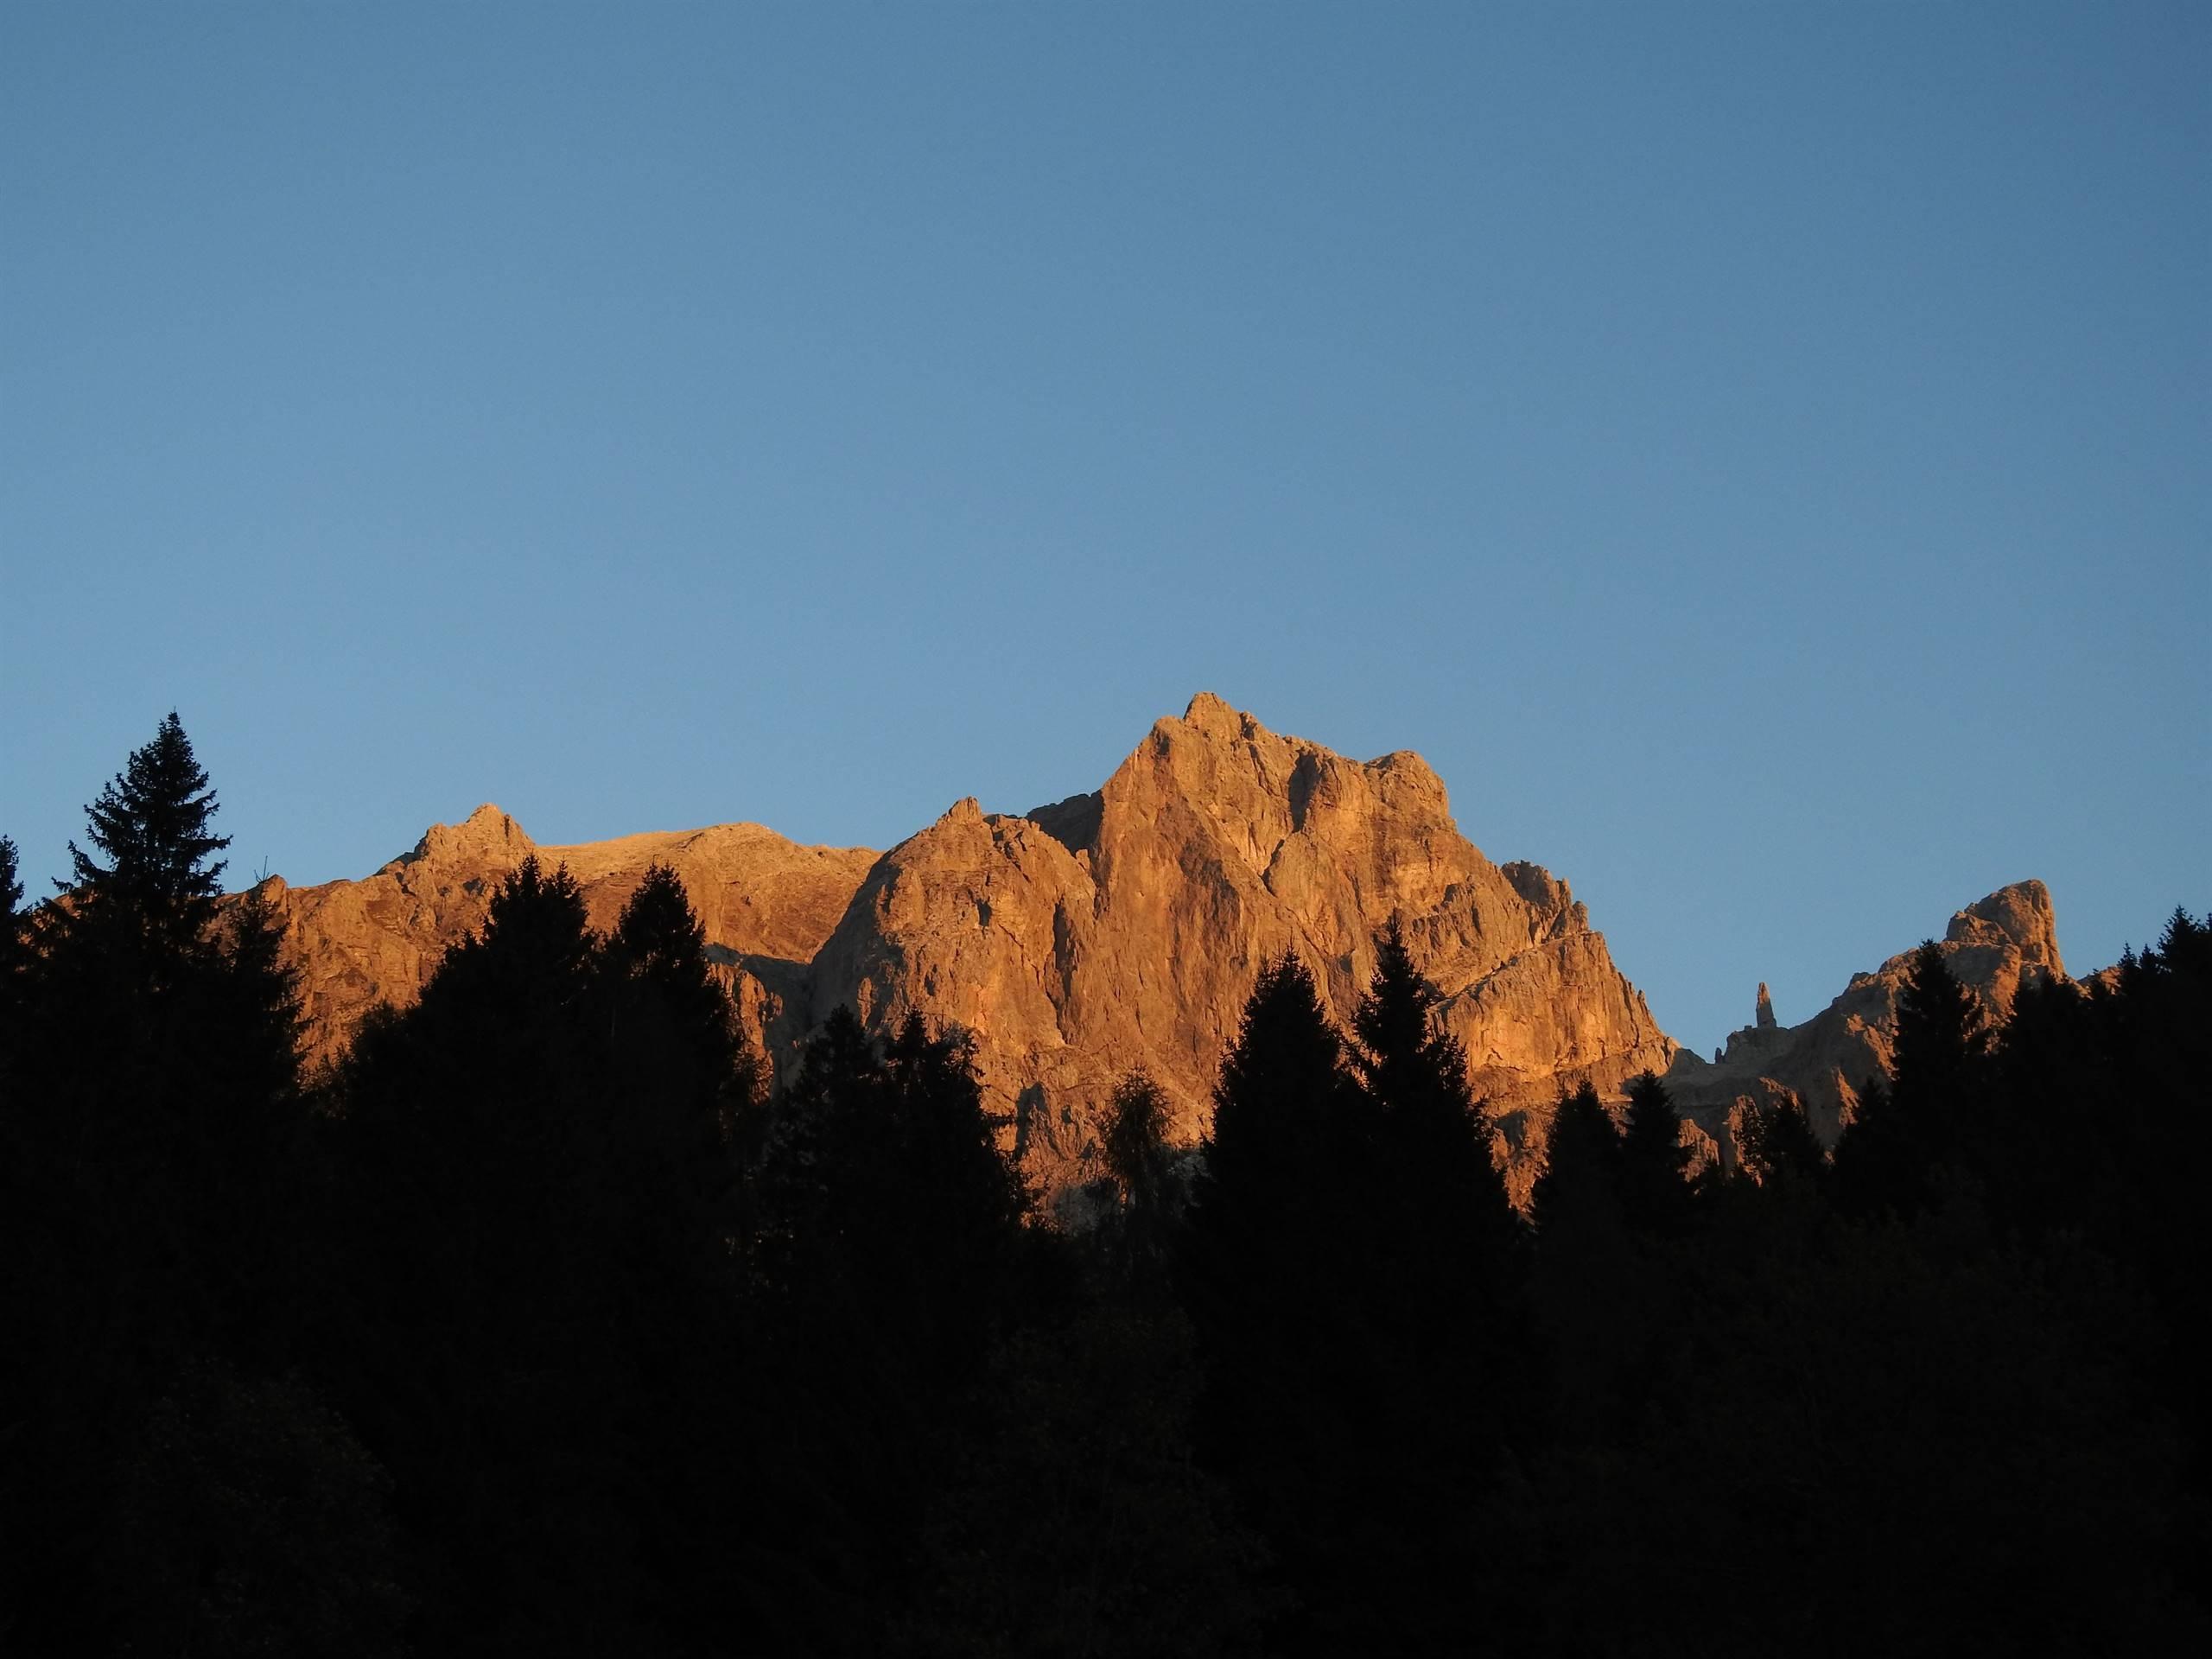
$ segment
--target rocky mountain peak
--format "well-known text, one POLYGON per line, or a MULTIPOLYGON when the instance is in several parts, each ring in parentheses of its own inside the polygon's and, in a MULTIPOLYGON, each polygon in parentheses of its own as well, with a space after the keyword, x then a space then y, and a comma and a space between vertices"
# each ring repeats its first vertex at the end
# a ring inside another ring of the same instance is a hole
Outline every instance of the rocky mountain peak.
MULTIPOLYGON (((1852 1113, 1867 1078, 1889 1071, 1892 1065, 1897 1006, 1916 954, 1909 950, 1894 956, 1872 972, 1856 974, 1829 1007, 1799 1026, 1783 1027, 1775 1023, 1764 984, 1760 985, 1755 1026, 1733 1033, 1711 1066, 1685 1050, 1667 1077, 1679 1103, 1721 1149, 1729 1147, 1735 1122, 1746 1106, 1785 1094, 1799 1098, 1821 1137, 1832 1143, 1852 1113)), ((1991 1022, 2004 1021, 2023 982, 2064 976, 2050 895, 2042 881, 2029 880, 2008 885, 1953 914, 1939 948, 1948 969, 1977 998, 1991 1022)))
POLYGON ((404 861, 422 860, 452 861, 481 858, 511 866, 520 863, 537 846, 512 817, 495 804, 487 803, 480 805, 458 824, 433 824, 404 861))
POLYGON ((1201 690, 1191 697, 1179 722, 1160 721, 1160 727, 1176 723, 1208 736, 1232 738, 1249 734, 1258 723, 1212 692, 1201 690))
POLYGON ((2030 880, 2009 885, 1953 914, 1945 933, 1946 944, 1990 947, 2018 952, 2023 966, 2055 976, 2063 976, 2064 969, 2056 935, 2055 910, 2047 887, 2039 880, 2030 880))
POLYGON ((305 982, 314 1051, 333 1054, 367 1006, 410 1001, 446 948, 480 925, 499 880, 531 850, 577 875, 595 925, 607 926, 649 862, 670 862, 683 878, 756 1040, 779 1070, 791 1065, 806 1036, 842 1002, 879 1028, 912 1010, 971 1032, 987 1096, 1008 1116, 1030 1171, 1050 1190, 1076 1187, 1096 1168, 1098 1118, 1121 1075, 1142 1065, 1169 1095, 1177 1137, 1192 1141, 1205 1130, 1214 1075, 1262 965, 1294 950, 1313 968, 1334 1017, 1347 1023, 1372 971, 1375 933, 1398 914, 1422 972, 1443 996, 1439 1015, 1465 1045, 1477 1087, 1503 1109, 1516 1185, 1525 1185, 1551 1102, 1585 1077, 1611 1092, 1640 1069, 1664 1067, 1675 1051, 1564 884, 1535 864, 1494 865, 1458 831, 1443 783, 1419 755, 1402 750, 1364 763, 1269 728, 1211 693, 1198 693, 1179 717, 1160 721, 1100 787, 1015 817, 988 815, 969 796, 887 853, 797 846, 758 826, 737 824, 569 846, 539 845, 496 805, 429 831, 414 852, 366 880, 283 893, 289 944, 305 982))
MULTIPOLYGON (((1180 718, 1160 720, 1102 787, 1011 818, 985 817, 965 803, 883 857, 812 963, 811 1021, 849 1002, 879 1024, 914 1011, 973 1031, 988 1094, 1018 1122, 1024 1155, 1049 1186, 1077 1180, 1095 1160, 1097 1116, 1122 1071, 1141 1064, 1168 1093, 1182 1139, 1203 1132, 1213 1077, 1261 965, 1288 949, 1312 966, 1337 1019, 1347 1020, 1373 969, 1373 937, 1394 912, 1402 916, 1424 973, 1444 995, 1443 1016, 1466 1041, 1479 1086, 1502 1101, 1547 1109, 1562 1080, 1590 1076, 1607 1088, 1674 1052, 1562 884, 1531 865, 1502 871, 1457 832, 1441 780, 1409 751, 1357 762, 1308 741, 1277 734, 1212 694, 1199 694, 1180 718)), ((804 1022, 766 1033, 772 1049, 803 1037, 804 1022)))

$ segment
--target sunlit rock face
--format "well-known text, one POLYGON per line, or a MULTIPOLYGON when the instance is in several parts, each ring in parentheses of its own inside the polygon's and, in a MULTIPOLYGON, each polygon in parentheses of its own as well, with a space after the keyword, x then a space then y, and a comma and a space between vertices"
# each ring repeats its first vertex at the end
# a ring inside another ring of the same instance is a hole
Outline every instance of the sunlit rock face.
POLYGON ((434 825, 413 850, 363 880, 289 889, 277 878, 265 884, 284 923, 289 951, 301 978, 311 1062, 327 1061, 343 1050, 361 1015, 374 1005, 411 1003, 445 950, 482 925, 497 884, 533 851, 548 868, 565 864, 582 887, 593 925, 607 930, 651 864, 667 863, 681 875, 719 960, 729 967, 741 1004, 755 1027, 777 1014, 877 855, 870 849, 802 847, 755 824, 728 824, 695 831, 647 834, 570 846, 539 846, 505 812, 486 804, 458 825, 434 825))
POLYGON ((415 851, 361 881, 276 892, 305 987, 314 1052, 327 1058, 371 1005, 412 1001, 444 950, 481 923, 496 882, 531 852, 569 867, 584 887, 594 925, 607 926, 651 861, 671 862, 683 878, 757 1043, 786 1072, 807 1034, 843 1001, 879 1029, 912 1011, 971 1031, 986 1093, 1040 1185, 1060 1189, 1094 1173, 1099 1117, 1117 1077, 1135 1065, 1149 1068, 1174 1105, 1174 1133, 1188 1141, 1205 1129, 1212 1080, 1262 963, 1293 949, 1312 967, 1334 1016, 1346 1023, 1374 965, 1373 937, 1394 912, 1402 917, 1418 963, 1442 996, 1441 1017, 1465 1045, 1478 1090, 1492 1098, 1514 1185, 1523 1191, 1560 1089, 1588 1077, 1610 1094, 1645 1066, 1663 1070, 1675 1053, 1564 883, 1530 863, 1493 864, 1457 830, 1442 783, 1419 756, 1402 752, 1363 763, 1268 729, 1214 696, 1201 694, 1179 719, 1162 720, 1099 790, 1019 816, 986 814, 969 799, 887 853, 798 846, 753 824, 542 848, 495 807, 429 832, 415 851))
POLYGON ((1100 1112, 1121 1072, 1142 1065, 1169 1095, 1178 1135, 1194 1140, 1205 1126, 1212 1081, 1262 964, 1292 949, 1313 969, 1335 1018, 1346 1024, 1374 967, 1373 937, 1394 912, 1402 917, 1418 964, 1443 997, 1441 1017, 1466 1046, 1477 1087, 1503 1109, 1513 1165, 1522 1165, 1560 1087, 1589 1077, 1609 1091, 1644 1066, 1663 1070, 1675 1052, 1564 885, 1532 864, 1494 865, 1457 830, 1442 783, 1419 756, 1402 752, 1363 763, 1267 729, 1214 696, 1200 695, 1180 719, 1161 721, 1099 791, 1017 817, 983 814, 970 799, 882 857, 814 963, 812 1020, 849 1001, 874 1022, 914 1011, 974 1032, 988 1092, 1014 1122, 1025 1162, 1050 1185, 1082 1176, 1095 1159, 1100 1112))
MULTIPOLYGON (((1346 1026, 1374 965, 1373 936, 1395 913, 1491 1108, 1510 1188, 1525 1201, 1558 1096, 1586 1077, 1611 1098, 1645 1067, 1664 1072, 1700 1159, 1732 1157, 1735 1126, 1751 1104, 1794 1093, 1832 1143, 1867 1077, 1889 1068, 1909 952, 1855 978, 1828 1008, 1799 1026, 1781 1026, 1761 985, 1752 1017, 1710 1065, 1667 1039, 1564 883, 1531 863, 1494 864, 1458 830, 1442 782, 1419 756, 1403 751, 1363 763, 1268 728, 1204 693, 1177 719, 1161 720, 1100 789, 1017 816, 985 813, 969 798, 888 852, 798 845, 753 823, 543 848, 496 806, 429 830, 414 850, 365 879, 296 889, 269 880, 302 983, 312 1059, 334 1058, 370 1007, 412 1002, 445 950, 481 925, 498 882, 531 853, 576 875, 595 926, 607 928, 651 863, 668 862, 683 878, 753 1039, 782 1075, 834 1007, 849 1002, 878 1030, 912 1012, 971 1032, 986 1095, 1033 1178, 1052 1192, 1095 1176, 1101 1116, 1120 1075, 1141 1065, 1164 1087, 1178 1139, 1194 1142, 1206 1127, 1211 1084, 1261 965, 1287 949, 1306 961, 1335 1019, 1346 1026)), ((2026 880, 1955 914, 1941 946, 1951 969, 2001 1021, 2023 982, 2064 976, 2048 891, 2026 880)))
MULTIPOLYGON (((1679 1106, 1732 1156, 1732 1127, 1748 1106, 1791 1092, 1802 1102, 1816 1134, 1833 1146, 1869 1077, 1887 1073, 1893 1064, 1897 1008, 1915 953, 1895 955, 1872 972, 1858 974, 1828 1007, 1798 1027, 1776 1026, 1761 986, 1760 1018, 1734 1033, 1712 1065, 1687 1050, 1679 1053, 1665 1078, 1679 1106)), ((1954 914, 1939 946, 1948 969, 1978 999, 1991 1026, 2004 1021, 2022 984, 2065 977, 2050 897, 2042 881, 2028 880, 2008 886, 1954 914)))

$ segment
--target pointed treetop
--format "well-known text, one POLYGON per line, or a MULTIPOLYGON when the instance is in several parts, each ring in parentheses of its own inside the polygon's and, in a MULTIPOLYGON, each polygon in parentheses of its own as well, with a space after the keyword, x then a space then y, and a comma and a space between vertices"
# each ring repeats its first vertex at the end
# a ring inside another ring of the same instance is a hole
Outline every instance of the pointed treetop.
POLYGON ((1534 1185, 1530 1209, 1539 1238, 1564 1206, 1589 1193, 1611 1190, 1619 1176, 1622 1154, 1621 1135, 1592 1084, 1586 1079, 1570 1094, 1562 1093, 1547 1138, 1544 1166, 1534 1185))
POLYGON ((1335 1077, 1342 1063, 1342 1041, 1329 1019, 1312 973, 1294 950, 1264 964, 1242 1014, 1238 1037, 1225 1061, 1217 1091, 1217 1109, 1225 1095, 1282 1084, 1302 1089, 1335 1077))
POLYGON ((1986 1046, 1987 1032, 1982 1007, 1976 996, 1951 973, 1941 946, 1932 941, 1924 941, 1916 952, 1897 1004, 1894 1074, 1908 1090, 1946 1091, 1953 1085, 1962 1065, 1986 1046))
POLYGON ((1681 1141, 1681 1120, 1662 1079, 1648 1069, 1628 1084, 1629 1103, 1620 1138, 1623 1200, 1631 1224, 1645 1232, 1669 1233, 1683 1219, 1689 1192, 1687 1179, 1691 1151, 1681 1141))
POLYGON ((1354 1060, 1369 1087, 1376 1087, 1395 1060, 1402 1062, 1422 1052, 1431 1037, 1430 1014, 1441 997, 1416 969, 1407 943, 1401 915, 1395 911, 1376 940, 1376 966, 1369 988, 1354 1013, 1353 1026, 1360 1050, 1354 1060))
POLYGON ((626 900, 608 943, 619 958, 633 971, 664 977, 677 974, 704 976, 708 961, 705 928, 689 902, 688 891, 680 875, 669 865, 657 861, 648 866, 638 886, 626 900))
POLYGON ((91 852, 69 842, 73 876, 56 888, 127 895, 137 902, 169 909, 218 895, 224 861, 211 858, 231 842, 209 830, 219 804, 175 710, 163 720, 153 741, 132 753, 126 766, 86 808, 91 852))

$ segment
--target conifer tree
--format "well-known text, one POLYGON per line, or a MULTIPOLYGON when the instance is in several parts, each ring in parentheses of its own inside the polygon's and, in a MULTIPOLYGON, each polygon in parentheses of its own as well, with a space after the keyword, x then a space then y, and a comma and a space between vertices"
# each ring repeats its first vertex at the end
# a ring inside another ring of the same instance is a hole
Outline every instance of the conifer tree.
POLYGON ((880 1054, 850 1006, 840 1004, 807 1042, 793 1078, 775 1100, 752 1196, 753 1230, 750 1255, 757 1282, 767 1296, 795 1303, 820 1299, 824 1281, 839 1271, 834 1249, 846 1231, 846 1211, 863 1206, 876 1146, 869 1137, 871 1098, 880 1087, 880 1054))
POLYGON ((1373 1109, 1368 1122, 1378 1151, 1377 1172, 1392 1208, 1428 1232, 1428 1237, 1407 1241, 1414 1255, 1460 1264, 1446 1269, 1459 1274, 1473 1261, 1489 1296, 1496 1298, 1519 1229, 1491 1150, 1488 1128, 1471 1095, 1464 1048, 1433 1017, 1440 996, 1414 966, 1400 918, 1394 915, 1376 941, 1376 967, 1367 993, 1355 1012, 1352 1065, 1373 1109))
MULTIPOLYGON (((926 1502, 944 1483, 957 1439, 956 1403, 977 1380, 993 1344, 1020 1310, 1028 1196, 982 1103, 969 1040, 957 1030, 932 1033, 918 1014, 908 1014, 886 1044, 870 1037, 850 1008, 838 1008, 807 1045, 797 1076, 778 1101, 754 1187, 756 1309, 771 1354, 767 1408, 789 1443, 801 1449, 816 1529, 780 1544, 805 1560, 831 1598, 866 1621, 900 1598, 926 1502)), ((873 1648, 880 1630, 843 1639, 873 1648)), ((835 1645, 819 1635, 804 1645, 835 1645)))
POLYGON ((967 1376, 981 1363, 990 1336, 1011 1298, 1030 1197, 1017 1169, 998 1144, 999 1124, 984 1108, 975 1064, 973 1039, 958 1028, 932 1033, 918 1013, 909 1010, 884 1050, 886 1090, 890 1118, 887 1147, 896 1177, 887 1213, 897 1229, 887 1252, 904 1265, 913 1290, 912 1304, 929 1309, 947 1376, 967 1376))
POLYGON ((1374 1220, 1370 1104, 1363 1100, 1309 971, 1288 953, 1262 968, 1215 1090, 1215 1109, 1184 1244, 1185 1294, 1206 1375, 1195 1431, 1202 1459, 1229 1484, 1249 1521, 1264 1533, 1306 1605, 1296 1630, 1280 1632, 1282 1651, 1342 1641, 1376 1611, 1375 1561, 1397 1541, 1379 1497, 1372 1426, 1382 1384, 1374 1322, 1385 1289, 1376 1283, 1367 1226, 1374 1220))
POLYGON ((655 1487, 647 1452, 652 1410, 639 1382, 629 1205, 607 1179, 619 1155, 594 938, 575 879, 529 857, 499 884, 481 931, 448 950, 412 1009, 365 1026, 339 1082, 340 1161, 346 1176, 337 1240, 347 1295, 326 1351, 348 1414, 395 1478, 399 1516, 441 1571, 419 1613, 423 1644, 446 1651, 647 1647, 658 1610, 639 1539, 655 1487))
POLYGON ((1168 1106, 1164 1092, 1148 1073, 1139 1068, 1126 1074, 1115 1087, 1102 1140, 1103 1158, 1117 1189, 1119 1206, 1112 1221, 1110 1245, 1126 1283, 1147 1294, 1164 1289, 1175 1222, 1173 1168, 1166 1136, 1168 1106))
POLYGON ((1687 1219, 1690 1194, 1687 1173, 1690 1154, 1681 1140, 1681 1120, 1662 1080, 1648 1070, 1630 1081, 1620 1145, 1620 1192, 1625 1217, 1632 1229, 1649 1236, 1668 1237, 1680 1231, 1687 1219))
POLYGON ((1274 1360, 1251 1349, 1293 1340, 1307 1317, 1309 1301, 1340 1281, 1345 1258, 1329 1224, 1359 1176, 1365 1149, 1341 1038, 1328 1021, 1310 971, 1287 952, 1262 968, 1215 1088, 1213 1119, 1203 1143, 1203 1167, 1195 1185, 1185 1252, 1186 1291, 1204 1347, 1226 1376, 1248 1363, 1265 1367, 1274 1360))
POLYGON ((1125 1074, 1115 1087, 1101 1143, 1103 1160, 1119 1188, 1123 1204, 1131 1208, 1144 1207, 1155 1199, 1166 1174, 1166 1128, 1167 1104, 1163 1092, 1148 1073, 1140 1068, 1125 1074))
POLYGON ((1378 1522, 1370 1527, 1360 1618, 1398 1650, 1433 1646, 1479 1616, 1467 1562, 1456 1546, 1476 1494, 1500 1466, 1500 1424, 1517 1419, 1527 1344, 1521 1288, 1522 1230, 1491 1150, 1489 1126, 1472 1096, 1463 1047, 1435 1017, 1440 997, 1414 966, 1401 919, 1395 915, 1376 939, 1376 968, 1354 1015, 1351 1052, 1363 1154, 1346 1169, 1347 1194, 1336 1237, 1361 1281, 1369 1395, 1346 1435, 1368 1468, 1378 1522))
POLYGON ((1635 1252, 1622 1200, 1623 1160, 1621 1136, 1592 1084, 1586 1080, 1558 1103, 1548 1138, 1544 1166, 1533 1187, 1531 1205, 1535 1246, 1532 1280, 1535 1313, 1554 1370, 1554 1408, 1562 1432, 1573 1438, 1591 1433, 1611 1414, 1618 1373, 1628 1357, 1636 1313, 1635 1252))
POLYGON ((1328 1020, 1311 973, 1293 953, 1264 966, 1241 1017, 1239 1031, 1214 1090, 1214 1117, 1203 1145, 1205 1167, 1193 1198, 1193 1264, 1201 1279, 1236 1270, 1250 1254, 1298 1247, 1309 1219, 1325 1212, 1344 1171, 1354 1121, 1342 1039, 1328 1020))
POLYGON ((19 907, 24 891, 20 881, 17 848, 10 836, 0 836, 0 971, 12 972, 15 968, 21 922, 19 907))
POLYGON ((1929 1207, 1962 1180, 1974 1180, 1983 1135, 1980 1066, 1988 1039, 1978 1001, 1954 976, 1933 940, 1917 949, 1897 1002, 1894 1071, 1886 1089, 1865 1095, 1836 1151, 1838 1200, 1856 1214, 1869 1215, 1887 1210, 1905 1217, 1929 1207))
POLYGON ((281 1261, 279 1206, 298 1173, 300 1016, 294 979, 282 956, 281 929, 262 893, 219 910, 220 852, 229 842, 211 830, 219 802, 174 711, 86 810, 91 851, 70 842, 74 879, 35 918, 24 992, 36 1007, 38 1084, 25 1097, 79 1173, 115 1196, 92 1207, 114 1220, 112 1267, 148 1297, 140 1340, 166 1330, 179 1343, 220 1342, 237 1358, 268 1338, 275 1274, 281 1261))
POLYGON ((1744 1168, 1762 1185, 1793 1181, 1814 1191, 1824 1186, 1829 1168, 1827 1156, 1812 1129, 1802 1103, 1792 1095, 1785 1095, 1754 1104, 1741 1118, 1738 1134, 1738 1149, 1744 1168))
POLYGON ((54 885, 73 899, 64 913, 73 923, 126 929, 153 948, 188 953, 201 945, 209 907, 219 891, 224 862, 212 855, 229 847, 229 838, 211 833, 218 803, 175 710, 162 721, 154 739, 131 754, 126 766, 87 808, 89 852, 71 840, 72 878, 54 885))
POLYGON ((1489 1127, 1472 1096, 1463 1047, 1433 1017, 1440 996, 1414 968, 1400 919, 1394 916, 1376 941, 1376 969, 1355 1014, 1351 1065, 1363 1087, 1367 1157, 1359 1168, 1371 1185, 1357 1229, 1372 1241, 1374 1294, 1392 1308, 1388 1317, 1408 1344, 1413 1370, 1448 1395, 1495 1395, 1511 1367, 1522 1230, 1491 1148, 1489 1127))
POLYGON ((16 1036, 16 1012, 21 988, 17 976, 23 959, 23 936, 28 919, 18 910, 24 892, 20 880, 17 850, 11 838, 0 835, 0 1086, 4 1086, 16 1036))
POLYGON ((1534 1185, 1531 1205, 1533 1222, 1539 1246, 1572 1215, 1599 1206, 1617 1207, 1622 1160, 1622 1136, 1592 1084, 1586 1079, 1570 1094, 1563 1095, 1556 1109, 1547 1143, 1545 1164, 1534 1185))
POLYGON ((632 1194, 652 1193, 661 1215, 638 1217, 640 1228, 689 1235, 669 1247, 689 1252, 708 1248, 733 1265, 738 1228, 738 1135, 760 1090, 761 1062, 741 1035, 731 999, 709 957, 704 930, 675 870, 656 863, 626 902, 599 959, 597 996, 608 1039, 607 1066, 619 1090, 620 1142, 627 1157, 650 1166, 628 1175, 632 1194))
POLYGON ((1901 1109, 1934 1127, 1938 1136, 1955 1141, 1963 1131, 1969 1070, 1986 1047, 1987 1033, 1979 1001, 1952 973, 1937 944, 1929 940, 1920 945, 1898 1000, 1894 1073, 1901 1109))
POLYGON ((188 1366, 213 1362, 270 1370, 291 1357, 283 1289, 297 1258, 294 1199, 301 1174, 296 999, 275 922, 260 899, 220 907, 217 799, 174 712, 87 809, 87 849, 71 842, 73 878, 12 938, 24 954, 9 989, 19 1014, 1 1116, 9 1191, 0 1192, 0 1249, 13 1325, 1 1388, 11 1399, 10 1444, 26 1455, 0 1472, 34 1530, 0 1547, 33 1589, 17 1628, 32 1648, 56 1639, 47 1616, 67 1618, 73 1644, 103 1642, 92 1610, 111 1605, 109 1578, 126 1570, 106 1487, 155 1397, 188 1366))

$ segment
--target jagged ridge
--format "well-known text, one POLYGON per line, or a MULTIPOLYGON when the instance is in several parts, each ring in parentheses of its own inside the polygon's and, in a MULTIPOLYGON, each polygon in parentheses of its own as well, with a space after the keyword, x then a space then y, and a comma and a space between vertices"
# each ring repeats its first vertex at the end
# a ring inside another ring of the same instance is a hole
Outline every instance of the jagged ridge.
POLYGON ((1305 740, 1279 735, 1208 693, 1160 722, 1101 789, 1018 816, 987 814, 970 798, 889 852, 799 847, 754 824, 542 849, 496 807, 429 832, 415 851, 363 880, 277 893, 307 988, 313 1044, 327 1056, 372 1003, 410 1001, 443 950, 481 922, 493 882, 530 852, 569 865, 605 925, 651 861, 671 861, 683 875, 758 1040, 780 1070, 832 1007, 849 1001, 878 1027, 912 1009, 972 1031, 987 1093, 1007 1114, 1027 1164, 1049 1186, 1065 1185, 1090 1171, 1099 1113, 1124 1069, 1147 1066, 1175 1103, 1177 1133, 1192 1139, 1204 1128, 1211 1081, 1261 963, 1294 948, 1313 966, 1336 1017, 1347 1020, 1371 969, 1373 934, 1397 912, 1485 1091, 1503 1108, 1515 1162, 1525 1166, 1547 1105, 1561 1086, 1588 1077, 1610 1091, 1643 1066, 1665 1067, 1675 1052, 1563 882, 1531 863, 1493 864, 1458 831, 1441 780, 1409 751, 1358 763, 1305 740))

